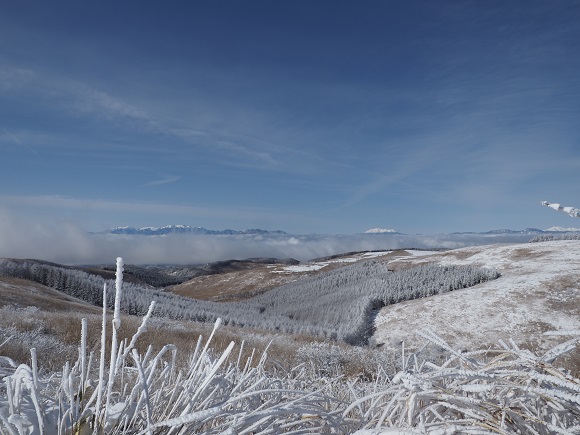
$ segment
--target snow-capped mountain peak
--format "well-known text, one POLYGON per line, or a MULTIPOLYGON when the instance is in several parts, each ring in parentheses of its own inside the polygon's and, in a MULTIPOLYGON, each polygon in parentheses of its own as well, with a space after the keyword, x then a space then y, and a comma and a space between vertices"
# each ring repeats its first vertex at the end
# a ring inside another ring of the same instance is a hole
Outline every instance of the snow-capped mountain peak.
POLYGON ((366 231, 365 230, 365 234, 374 234, 393 233, 397 233, 397 231, 393 229, 377 228, 373 228, 366 231))

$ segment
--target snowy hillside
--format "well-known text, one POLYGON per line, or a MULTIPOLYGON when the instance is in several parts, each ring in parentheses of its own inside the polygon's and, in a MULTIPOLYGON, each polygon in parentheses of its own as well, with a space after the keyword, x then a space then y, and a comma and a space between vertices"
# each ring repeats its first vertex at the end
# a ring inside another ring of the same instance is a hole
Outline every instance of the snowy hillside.
MULTIPOLYGON (((513 329, 509 335, 520 341, 523 329, 543 312, 549 322, 561 315, 561 323, 545 325, 577 329, 568 335, 578 335, 578 293, 575 269, 578 265, 578 242, 561 241, 528 245, 462 249, 441 254, 398 255, 382 263, 358 263, 368 269, 386 269, 385 264, 406 269, 392 274, 384 289, 392 289, 396 276, 416 290, 442 274, 417 274, 417 269, 427 270, 464 264, 499 268, 505 279, 398 305, 409 307, 401 324, 391 324, 387 335, 408 334, 411 321, 419 319, 418 329, 429 328, 422 335, 444 350, 425 362, 407 353, 401 354, 391 376, 380 363, 368 377, 359 371, 355 378, 344 377, 333 370, 349 352, 328 343, 313 343, 298 350, 306 359, 288 370, 278 362, 267 367, 268 353, 243 356, 244 344, 231 341, 225 349, 216 352, 212 341, 222 322, 218 319, 207 341, 200 335, 194 348, 175 345, 176 329, 161 336, 172 341, 156 349, 147 342, 147 334, 155 319, 149 318, 156 306, 154 301, 133 336, 123 339, 120 326, 130 320, 119 312, 124 291, 122 258, 117 261, 113 317, 103 305, 102 318, 83 318, 80 323, 76 361, 68 360, 53 372, 38 370, 49 351, 32 346, 26 359, 30 365, 0 354, 0 433, 13 434, 170 434, 248 434, 297 433, 374 434, 537 433, 578 433, 580 395, 575 365, 572 372, 562 366, 564 354, 578 344, 578 340, 559 337, 558 346, 540 354, 521 349, 513 342, 492 348, 485 345, 495 322, 513 329), (480 344, 469 343, 468 352, 454 350, 432 331, 431 321, 438 321, 437 326, 453 345, 460 341, 451 330, 482 340, 480 344), (423 262, 438 264, 415 268, 405 267, 423 262), (97 339, 99 323, 101 340, 97 339)), ((356 263, 325 275, 337 282, 364 280, 356 263)), ((60 319, 69 336, 73 312, 60 319)), ((390 312, 385 307, 377 322, 382 328, 390 312)), ((7 318, 15 309, 9 306, 2 314, 7 318)), ((533 340, 538 334, 531 328, 526 332, 533 340)), ((187 334, 189 345, 195 343, 195 335, 187 334)), ((313 276, 306 283, 323 284, 313 276)), ((28 318, 39 310, 26 310, 28 318)), ((17 333, 12 325, 4 332, 17 333)), ((10 337, 0 344, 1 349, 10 337)))
POLYGON ((512 338, 518 343, 546 349, 552 342, 542 333, 555 330, 580 330, 580 241, 570 240, 512 245, 498 245, 464 248, 421 257, 405 257, 389 262, 389 267, 416 265, 431 262, 442 265, 469 265, 496 269, 503 275, 499 279, 483 283, 471 288, 417 300, 409 301, 386 307, 381 310, 376 320, 375 342, 389 348, 398 348, 403 340, 408 347, 416 347, 421 341, 415 334, 415 330, 426 329, 442 335, 452 345, 466 350, 478 342, 483 346, 512 338))

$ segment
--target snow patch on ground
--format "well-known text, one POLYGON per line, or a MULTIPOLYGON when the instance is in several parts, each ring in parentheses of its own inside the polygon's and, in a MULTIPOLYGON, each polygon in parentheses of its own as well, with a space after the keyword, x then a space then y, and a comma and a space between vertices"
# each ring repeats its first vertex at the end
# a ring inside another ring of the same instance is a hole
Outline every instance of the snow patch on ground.
POLYGON ((349 256, 341 257, 329 260, 320 261, 316 261, 295 265, 286 266, 281 268, 277 266, 269 266, 273 268, 276 267, 276 270, 271 271, 275 273, 302 273, 316 271, 320 270, 330 265, 340 263, 354 263, 363 260, 371 259, 384 256, 391 253, 393 251, 370 251, 372 252, 359 253, 349 256))
POLYGON ((407 250, 406 252, 415 257, 427 256, 435 254, 440 253, 440 251, 435 251, 417 250, 407 250))

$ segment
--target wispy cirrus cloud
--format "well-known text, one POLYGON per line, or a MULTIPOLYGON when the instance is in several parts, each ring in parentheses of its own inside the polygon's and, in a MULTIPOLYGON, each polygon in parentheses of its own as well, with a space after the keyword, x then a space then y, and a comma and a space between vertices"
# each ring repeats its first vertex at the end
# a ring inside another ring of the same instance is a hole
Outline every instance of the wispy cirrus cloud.
MULTIPOLYGON (((148 105, 156 107, 152 111, 83 82, 27 69, 5 67, 0 70, 0 94, 17 96, 23 100, 33 100, 50 105, 51 110, 57 109, 67 117, 90 116, 100 120, 122 126, 130 131, 135 130, 142 133, 153 133, 176 139, 185 145, 203 148, 220 156, 222 162, 232 161, 238 164, 252 165, 272 169, 278 168, 280 161, 271 153, 277 149, 271 144, 249 136, 246 131, 240 131, 232 121, 224 122, 225 118, 234 118, 220 113, 215 113, 210 104, 206 103, 203 116, 188 118, 177 123, 167 120, 173 118, 171 110, 165 115, 160 114, 165 110, 152 100, 148 105)), ((241 118, 240 113, 235 116, 244 125, 257 125, 256 119, 247 119, 255 115, 246 114, 241 118)), ((236 111, 235 107, 227 110, 236 111)))
POLYGON ((9 131, 4 128, 0 128, 0 131, 4 134, 0 136, 0 143, 4 142, 5 143, 10 143, 14 144, 19 147, 24 149, 38 157, 39 155, 35 148, 31 146, 28 142, 21 140, 19 136, 9 131))
POLYGON ((20 68, 6 68, 0 68, 0 90, 7 92, 11 91, 12 92, 22 90, 34 81, 35 76, 34 72, 28 69, 20 68))
POLYGON ((145 185, 148 186, 155 186, 169 184, 174 183, 178 181, 183 177, 180 176, 166 176, 166 177, 146 183, 145 185))
POLYGON ((88 113, 109 119, 114 119, 120 117, 118 116, 151 122, 148 116, 140 109, 103 91, 97 89, 85 83, 60 76, 37 72, 33 70, 10 67, 0 69, 0 89, 5 93, 17 94, 22 97, 37 98, 48 101, 52 106, 69 112, 78 116, 79 112, 88 113))

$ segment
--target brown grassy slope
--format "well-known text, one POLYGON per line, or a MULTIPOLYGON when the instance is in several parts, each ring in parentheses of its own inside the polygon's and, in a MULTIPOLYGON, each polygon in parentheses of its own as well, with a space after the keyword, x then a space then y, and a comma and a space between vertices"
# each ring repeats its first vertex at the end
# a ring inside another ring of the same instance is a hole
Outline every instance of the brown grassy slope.
MULTIPOLYGON (((182 296, 196 299, 220 302, 241 300, 258 295, 279 286, 313 275, 353 264, 351 260, 360 261, 365 259, 362 253, 355 253, 342 256, 338 255, 328 259, 315 260, 305 265, 312 264, 320 265, 320 269, 307 271, 289 272, 286 265, 247 264, 245 270, 240 270, 197 277, 178 285, 170 286, 166 290, 182 296)), ((397 250, 376 258, 380 262, 411 255, 403 250, 397 250)))
POLYGON ((176 294, 190 298, 213 301, 229 301, 245 299, 267 291, 273 288, 293 281, 299 278, 302 274, 293 274, 275 273, 271 267, 261 265, 251 269, 197 277, 178 285, 168 287, 167 290, 176 294))
POLYGON ((0 308, 6 306, 11 306, 15 308, 40 307, 45 311, 70 311, 78 313, 95 314, 100 312, 99 308, 59 291, 32 281, 23 279, 0 276, 0 308))
MULTIPOLYGON (((93 306, 55 290, 28 280, 0 277, 0 355, 13 359, 18 364, 31 364, 30 355, 31 348, 36 348, 40 370, 45 373, 60 371, 66 362, 72 363, 76 360, 81 336, 81 319, 86 318, 88 322, 88 350, 94 352, 95 358, 99 355, 102 318, 102 308, 93 306)), ((237 345, 231 358, 237 358, 241 350, 241 361, 245 361, 255 352, 254 365, 258 362, 261 354, 267 350, 270 365, 280 363, 288 369, 305 361, 297 359, 299 350, 314 343, 323 343, 323 339, 302 335, 289 335, 254 329, 243 329, 225 326, 219 329, 211 346, 218 355, 233 340, 237 345)), ((166 344, 174 344, 178 350, 178 364, 182 367, 186 366, 200 336, 206 341, 212 329, 212 324, 174 321, 158 318, 152 318, 146 332, 138 339, 137 348, 140 353, 145 353, 150 344, 156 353, 166 344)), ((353 356, 345 357, 340 369, 345 375, 356 376, 361 373, 372 374, 375 366, 372 362, 363 363, 353 356)), ((118 340, 130 339, 137 330, 142 319, 134 316, 123 315, 118 340)), ((107 325, 107 348, 111 339, 111 311, 107 325)), ((349 346, 335 343, 347 355, 349 346)), ((362 352, 372 357, 372 350, 362 352)))
MULTIPOLYGON (((18 363, 30 363, 30 348, 35 347, 41 360, 40 365, 46 371, 60 370, 67 360, 74 362, 80 340, 81 318, 88 318, 88 350, 97 351, 99 347, 102 319, 102 308, 91 305, 60 292, 28 280, 4 277, 0 277, 0 344, 9 339, 0 349, 0 355, 10 357, 18 363)), ((153 318, 148 329, 139 341, 139 352, 145 352, 150 343, 157 352, 167 343, 175 344, 178 348, 185 364, 185 358, 195 347, 199 336, 209 337, 212 325, 189 322, 180 322, 153 318)), ((277 337, 273 334, 265 334, 260 331, 246 331, 246 340, 250 346, 244 354, 248 355, 252 348, 257 348, 259 352, 264 350, 269 342, 277 337)), ((214 341, 214 348, 218 351, 225 349, 231 340, 242 343, 241 331, 234 328, 223 327, 214 341)), ((141 323, 141 318, 122 314, 122 321, 118 339, 130 339, 141 323)), ((305 343, 312 339, 298 338, 286 341, 295 343, 291 348, 296 348, 298 342, 305 343)), ((283 345, 279 344, 274 346, 282 354, 286 352, 283 345)), ((108 323, 108 344, 110 340, 110 323, 108 323)))

